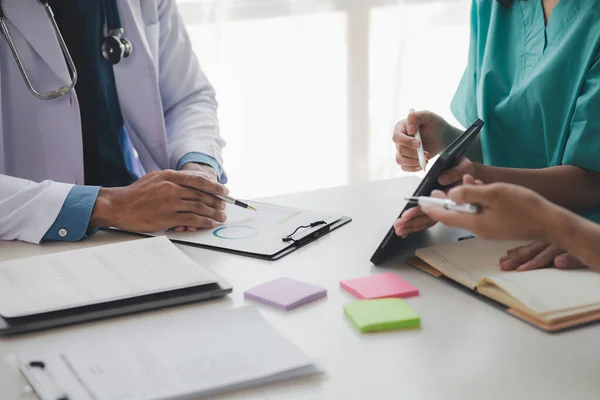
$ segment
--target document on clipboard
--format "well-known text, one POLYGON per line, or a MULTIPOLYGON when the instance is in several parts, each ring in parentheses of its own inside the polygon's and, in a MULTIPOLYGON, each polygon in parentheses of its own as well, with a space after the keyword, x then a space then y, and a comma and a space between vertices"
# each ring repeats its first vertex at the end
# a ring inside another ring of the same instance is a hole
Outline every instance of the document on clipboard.
POLYGON ((227 222, 212 229, 189 232, 162 231, 148 234, 152 236, 165 236, 173 241, 197 245, 213 249, 270 260, 276 260, 334 230, 350 222, 351 218, 330 213, 310 211, 257 202, 246 202, 258 210, 254 211, 227 204, 227 222))

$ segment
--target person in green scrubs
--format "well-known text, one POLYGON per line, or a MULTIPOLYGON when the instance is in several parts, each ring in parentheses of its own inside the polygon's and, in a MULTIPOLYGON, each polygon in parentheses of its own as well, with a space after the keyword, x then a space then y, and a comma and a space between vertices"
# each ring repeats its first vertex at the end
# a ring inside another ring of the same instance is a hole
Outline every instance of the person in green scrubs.
MULTIPOLYGON (((477 144, 457 167, 440 177, 440 185, 458 184, 466 173, 486 183, 505 182, 530 188, 554 203, 575 211, 594 222, 600 222, 600 2, 591 0, 531 0, 509 1, 473 0, 471 14, 471 40, 467 67, 451 105, 453 113, 463 126, 468 126, 479 117, 486 122, 477 144)), ((396 125, 393 138, 397 148, 396 160, 405 171, 420 171, 416 149, 420 143, 412 136, 420 129, 427 159, 437 154, 461 132, 433 112, 421 111, 410 114, 396 125)), ((403 236, 430 227, 435 223, 418 206, 404 214, 394 225, 398 235, 403 236)), ((549 263, 562 249, 548 244, 536 245, 540 265, 549 263)), ((534 253, 521 249, 519 254, 529 254, 509 261, 516 269, 534 253)))

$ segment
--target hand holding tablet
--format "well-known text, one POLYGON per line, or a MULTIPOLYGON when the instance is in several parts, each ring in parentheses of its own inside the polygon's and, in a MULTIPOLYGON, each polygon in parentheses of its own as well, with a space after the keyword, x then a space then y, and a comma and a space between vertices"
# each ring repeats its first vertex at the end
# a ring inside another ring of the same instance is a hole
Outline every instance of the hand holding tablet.
MULTIPOLYGON (((478 119, 444 151, 440 155, 438 159, 423 179, 412 197, 429 196, 433 190, 442 190, 446 188, 439 181, 441 175, 457 166, 462 161, 465 154, 470 147, 481 130, 484 124, 482 120, 478 119)), ((371 258, 371 262, 377 264, 383 261, 401 247, 403 238, 396 236, 395 227, 391 227, 387 234, 371 258)), ((403 214, 414 207, 419 205, 415 203, 407 203, 401 214, 398 218, 401 218, 403 214)))

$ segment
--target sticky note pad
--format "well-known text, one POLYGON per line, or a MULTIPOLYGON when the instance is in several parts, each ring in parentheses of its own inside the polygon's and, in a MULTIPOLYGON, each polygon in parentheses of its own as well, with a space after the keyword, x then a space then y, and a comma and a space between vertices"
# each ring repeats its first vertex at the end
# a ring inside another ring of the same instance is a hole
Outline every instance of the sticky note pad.
POLYGON ((288 278, 282 277, 257 286, 245 292, 245 298, 257 301, 272 306, 280 308, 285 310, 289 310, 321 298, 327 295, 326 289, 315 285, 288 278))
POLYGON ((358 300, 346 305, 344 308, 345 313, 351 320, 361 333, 390 330, 416 328, 420 328, 420 317, 403 299, 389 298, 387 299, 358 300))
POLYGON ((419 293, 418 289, 394 273, 390 272, 373 276, 342 281, 340 283, 341 287, 359 299, 396 298, 403 298, 417 296, 419 293))

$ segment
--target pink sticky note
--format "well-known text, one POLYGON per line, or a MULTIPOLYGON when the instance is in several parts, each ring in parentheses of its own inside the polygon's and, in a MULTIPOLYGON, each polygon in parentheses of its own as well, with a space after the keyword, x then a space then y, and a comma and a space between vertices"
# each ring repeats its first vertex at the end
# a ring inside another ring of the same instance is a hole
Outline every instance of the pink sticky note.
POLYGON ((288 278, 283 277, 278 279, 273 280, 257 286, 245 292, 245 298, 257 301, 272 306, 288 310, 324 297, 328 294, 325 288, 288 278))
POLYGON ((351 294, 360 299, 395 298, 403 298, 417 296, 419 293, 418 289, 393 272, 373 276, 341 281, 340 286, 351 294))

